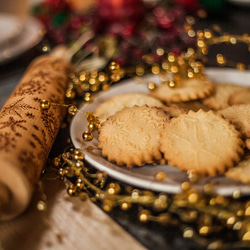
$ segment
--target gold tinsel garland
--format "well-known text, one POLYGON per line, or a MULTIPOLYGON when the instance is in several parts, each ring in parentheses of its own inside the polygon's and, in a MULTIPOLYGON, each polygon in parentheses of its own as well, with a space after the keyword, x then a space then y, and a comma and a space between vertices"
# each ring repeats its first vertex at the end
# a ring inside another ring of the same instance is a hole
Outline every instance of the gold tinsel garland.
MULTIPOLYGON (((210 183, 205 184, 202 193, 195 190, 192 185, 196 182, 198 177, 194 175, 189 175, 189 181, 182 184, 182 192, 178 194, 159 193, 148 190, 142 190, 132 186, 112 180, 104 173, 97 171, 85 163, 84 156, 81 150, 73 147, 52 160, 51 165, 57 169, 60 178, 69 180, 68 195, 77 196, 83 200, 90 199, 100 204, 104 211, 108 212, 117 207, 124 211, 128 211, 134 207, 138 207, 138 220, 144 223, 152 221, 165 225, 173 225, 178 227, 182 230, 184 238, 191 238, 210 249, 218 249, 230 247, 250 247, 250 201, 245 201, 241 196, 239 191, 235 190, 233 197, 225 197, 212 193, 212 187, 210 183), (220 237, 225 233, 232 232, 235 236, 234 241, 225 237, 220 237)), ((169 87, 178 87, 178 79, 198 77, 202 75, 206 56, 210 47, 219 43, 226 43, 235 44, 239 42, 246 43, 250 48, 250 39, 248 35, 239 36, 224 34, 216 37, 211 30, 197 31, 197 49, 190 48, 179 57, 159 49, 158 53, 163 59, 161 64, 154 63, 150 55, 144 55, 142 64, 130 69, 120 69, 119 65, 113 62, 109 66, 108 72, 93 71, 89 72, 84 71, 73 73, 69 76, 70 81, 66 96, 69 100, 75 100, 76 96, 83 98, 84 103, 93 101, 93 94, 103 90, 108 90, 111 84, 120 80, 124 75, 137 78, 149 73, 158 74, 171 74, 173 78, 169 82, 169 87)), ((99 120, 89 111, 86 115, 88 122, 88 130, 83 131, 83 141, 93 140, 93 131, 99 127, 99 120)), ((75 104, 65 105, 71 117, 79 111, 75 104)), ((221 53, 216 56, 218 65, 227 67, 227 61, 221 53)), ((51 105, 59 105, 44 99, 41 103, 41 110, 48 110, 51 105)), ((241 63, 235 63, 236 68, 242 70, 247 67, 241 63)), ((160 182, 164 176, 160 172, 156 178, 160 182)), ((149 89, 156 88, 152 82, 148 84, 149 89)), ((189 25, 187 32, 191 33, 189 25)), ((88 150, 94 150, 89 146, 88 150)))

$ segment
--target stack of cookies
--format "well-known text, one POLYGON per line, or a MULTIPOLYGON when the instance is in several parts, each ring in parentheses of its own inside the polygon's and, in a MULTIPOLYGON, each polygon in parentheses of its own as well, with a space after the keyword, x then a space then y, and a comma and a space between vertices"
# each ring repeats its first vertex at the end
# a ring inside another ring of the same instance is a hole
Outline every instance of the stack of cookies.
POLYGON ((231 178, 248 183, 250 182, 250 159, 247 154, 250 149, 250 88, 226 83, 213 83, 204 76, 199 78, 183 79, 174 87, 166 83, 161 84, 147 94, 143 93, 131 93, 118 95, 100 104, 94 113, 101 121, 98 139, 99 143, 98 148, 102 149, 102 155, 110 161, 127 167, 142 166, 146 164, 159 164, 166 163, 171 166, 176 167, 181 171, 193 171, 200 176, 215 176, 223 174, 231 178))

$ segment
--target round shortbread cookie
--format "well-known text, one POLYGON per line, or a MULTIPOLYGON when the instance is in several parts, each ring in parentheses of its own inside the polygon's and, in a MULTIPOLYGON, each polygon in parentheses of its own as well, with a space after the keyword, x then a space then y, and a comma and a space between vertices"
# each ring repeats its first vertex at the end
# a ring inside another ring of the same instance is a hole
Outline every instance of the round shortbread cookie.
POLYGON ((208 79, 204 79, 192 78, 190 79, 185 79, 179 82, 178 82, 177 86, 173 88, 169 87, 168 83, 164 83, 160 84, 157 88, 151 91, 151 95, 167 103, 172 102, 178 102, 196 100, 202 98, 204 98, 211 94, 214 88, 214 84, 210 81, 208 79))
POLYGON ((243 89, 245 90, 238 91, 234 93, 229 96, 229 100, 228 101, 229 105, 246 104, 250 104, 250 88, 246 88, 248 89, 243 89))
POLYGON ((129 93, 125 94, 122 94, 115 96, 100 104, 95 111, 94 114, 99 118, 100 122, 101 122, 105 121, 108 117, 115 114, 116 112, 121 110, 126 107, 131 107, 135 105, 140 106, 147 105, 150 107, 160 107, 164 106, 162 102, 159 100, 153 97, 143 93, 129 93))
POLYGON ((196 101, 191 101, 175 103, 170 103, 169 105, 172 107, 179 108, 187 112, 191 110, 193 111, 197 111, 201 109, 205 110, 203 111, 208 111, 211 109, 205 105, 199 100, 194 100, 196 101))
POLYGON ((162 152, 169 165, 178 167, 182 171, 192 170, 201 175, 214 176, 225 172, 228 167, 233 167, 234 163, 240 160, 240 157, 243 153, 244 143, 240 137, 241 135, 232 124, 221 116, 216 114, 212 111, 207 112, 200 110, 197 112, 191 111, 187 114, 181 115, 176 118, 172 118, 161 133, 160 142, 160 149, 162 152))
POLYGON ((250 182, 250 158, 249 156, 247 157, 241 161, 234 167, 229 169, 225 174, 225 176, 234 180, 249 184, 250 182))
POLYGON ((229 97, 234 93, 238 91, 244 90, 247 88, 243 86, 242 86, 225 83, 216 83, 215 86, 214 93, 210 96, 204 99, 203 102, 206 105, 212 109, 217 110, 225 108, 229 106, 229 97))
POLYGON ((244 138, 246 138, 250 137, 250 104, 243 104, 239 105, 235 105, 218 111, 217 113, 223 115, 223 117, 224 117, 232 122, 241 133, 243 134, 244 138))
POLYGON ((159 143, 160 133, 169 121, 169 117, 163 109, 154 107, 142 106, 134 106, 125 108, 109 118, 100 125, 98 140, 99 142, 98 148, 102 149, 102 155, 112 162, 114 162, 118 165, 126 165, 127 167, 131 167, 135 165, 140 166, 145 164, 158 162, 162 157, 159 143))

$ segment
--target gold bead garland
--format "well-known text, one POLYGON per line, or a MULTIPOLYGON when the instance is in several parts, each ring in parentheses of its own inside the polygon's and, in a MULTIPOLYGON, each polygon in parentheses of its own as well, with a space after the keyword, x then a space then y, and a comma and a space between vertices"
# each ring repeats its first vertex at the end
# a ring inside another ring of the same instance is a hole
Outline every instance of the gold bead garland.
MULTIPOLYGON (((207 29, 203 30, 196 31, 197 41, 196 57, 198 60, 198 58, 204 63, 208 62, 207 61, 207 56, 209 51, 211 47, 216 45, 223 44, 231 45, 244 44, 246 45, 248 50, 246 51, 249 52, 250 50, 250 38, 249 34, 237 35, 230 34, 226 33, 221 33, 220 28, 216 25, 215 25, 212 30, 207 29)), ((241 62, 236 62, 228 60, 222 53, 218 53, 217 55, 216 53, 216 58, 215 62, 216 62, 218 66, 224 66, 233 67, 239 70, 243 70, 248 69, 250 68, 250 65, 247 65, 241 62)))

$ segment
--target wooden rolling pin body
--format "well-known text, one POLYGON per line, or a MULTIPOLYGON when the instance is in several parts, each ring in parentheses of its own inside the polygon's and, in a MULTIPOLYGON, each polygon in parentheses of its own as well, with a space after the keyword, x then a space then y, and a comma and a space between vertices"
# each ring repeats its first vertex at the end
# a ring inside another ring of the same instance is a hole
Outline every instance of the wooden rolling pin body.
POLYGON ((51 106, 49 110, 42 111, 40 107, 41 100, 46 99, 56 103, 63 103, 65 94, 70 66, 67 62, 62 59, 49 55, 39 57, 32 62, 18 85, 0 112, 0 220, 5 220, 10 219, 20 214, 28 205, 36 184, 39 178, 59 129, 66 110, 60 106, 51 106))

